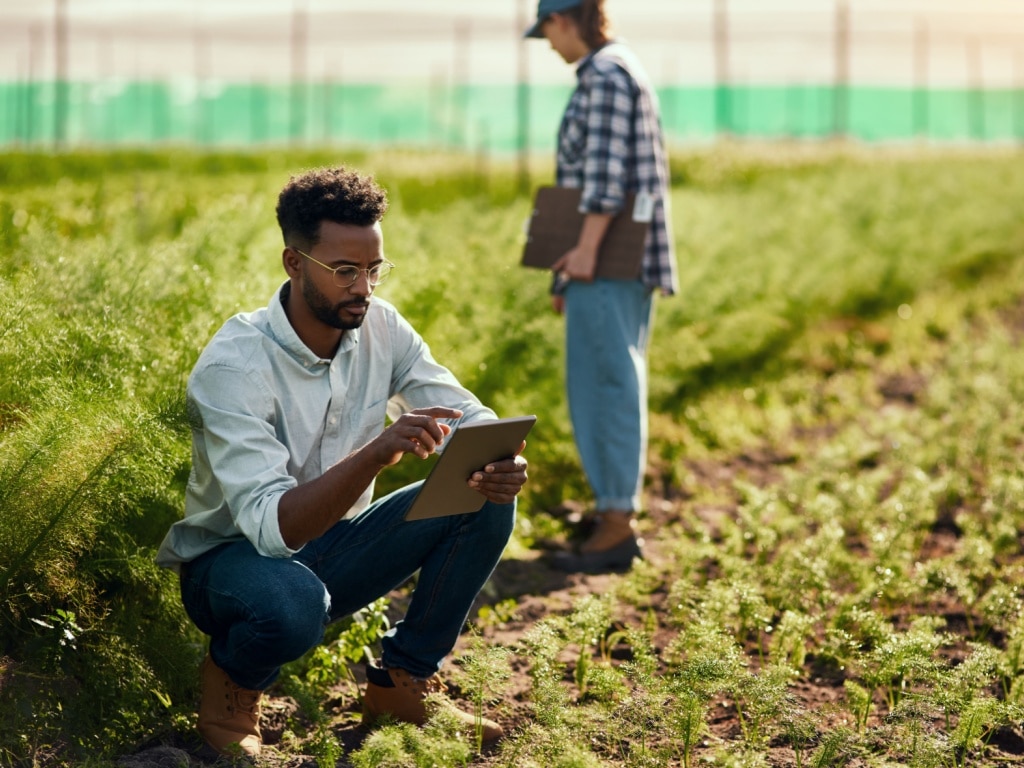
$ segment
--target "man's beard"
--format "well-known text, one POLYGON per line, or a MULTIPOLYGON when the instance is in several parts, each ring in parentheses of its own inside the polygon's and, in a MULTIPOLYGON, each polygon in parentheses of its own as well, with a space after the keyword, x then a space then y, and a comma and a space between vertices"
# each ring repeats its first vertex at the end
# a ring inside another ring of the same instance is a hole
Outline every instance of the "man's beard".
POLYGON ((348 306, 364 306, 369 304, 369 299, 356 299, 332 304, 328 299, 312 282, 307 280, 303 282, 303 297, 315 317, 326 325, 341 330, 349 330, 358 328, 362 325, 365 315, 357 315, 347 320, 342 318, 340 310, 348 306))

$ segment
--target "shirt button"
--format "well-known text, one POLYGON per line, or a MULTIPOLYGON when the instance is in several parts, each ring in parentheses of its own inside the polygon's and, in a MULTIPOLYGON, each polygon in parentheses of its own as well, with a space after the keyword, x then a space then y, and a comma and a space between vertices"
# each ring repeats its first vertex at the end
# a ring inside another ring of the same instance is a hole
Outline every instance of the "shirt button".
POLYGON ((330 417, 328 421, 328 422, 331 426, 335 425, 337 421, 336 417, 330 417))

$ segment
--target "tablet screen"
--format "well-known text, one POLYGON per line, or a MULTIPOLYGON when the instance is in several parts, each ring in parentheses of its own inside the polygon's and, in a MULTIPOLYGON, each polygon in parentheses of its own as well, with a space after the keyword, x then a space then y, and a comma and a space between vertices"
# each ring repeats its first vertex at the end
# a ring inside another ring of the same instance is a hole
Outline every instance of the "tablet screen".
POLYGON ((534 415, 461 424, 447 439, 443 450, 405 516, 406 521, 477 512, 487 500, 482 494, 466 485, 469 477, 489 463, 514 456, 536 421, 534 415))

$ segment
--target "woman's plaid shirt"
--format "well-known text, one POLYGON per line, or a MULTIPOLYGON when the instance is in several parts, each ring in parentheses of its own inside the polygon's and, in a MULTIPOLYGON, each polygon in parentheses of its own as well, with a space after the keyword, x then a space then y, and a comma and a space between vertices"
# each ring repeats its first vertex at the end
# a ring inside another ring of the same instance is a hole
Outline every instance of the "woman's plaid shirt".
POLYGON ((582 189, 581 213, 616 213, 623 208, 627 192, 646 193, 654 197, 653 216, 646 243, 641 276, 644 284, 667 295, 676 293, 678 286, 671 229, 668 193, 668 165, 655 92, 635 55, 623 44, 613 42, 589 54, 577 68, 578 84, 568 103, 559 130, 557 156, 557 185, 582 189))

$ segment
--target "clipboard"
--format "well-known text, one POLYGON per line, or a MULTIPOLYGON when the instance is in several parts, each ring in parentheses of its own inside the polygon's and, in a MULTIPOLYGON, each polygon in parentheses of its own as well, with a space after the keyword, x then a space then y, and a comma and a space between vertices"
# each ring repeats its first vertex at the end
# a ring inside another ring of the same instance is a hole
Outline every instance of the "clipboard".
MULTIPOLYGON (((585 215, 579 211, 582 189, 547 186, 538 188, 531 216, 527 228, 527 237, 521 261, 522 266, 550 270, 555 262, 576 245, 585 215)), ((637 194, 628 193, 624 208, 613 219, 601 245, 595 277, 632 280, 640 277, 645 241, 650 222, 650 211, 637 211, 637 194)))
POLYGON ((478 512, 487 500, 483 495, 467 485, 468 478, 489 463, 514 456, 538 418, 534 415, 477 422, 461 425, 447 438, 444 448, 405 515, 407 521, 478 512))

